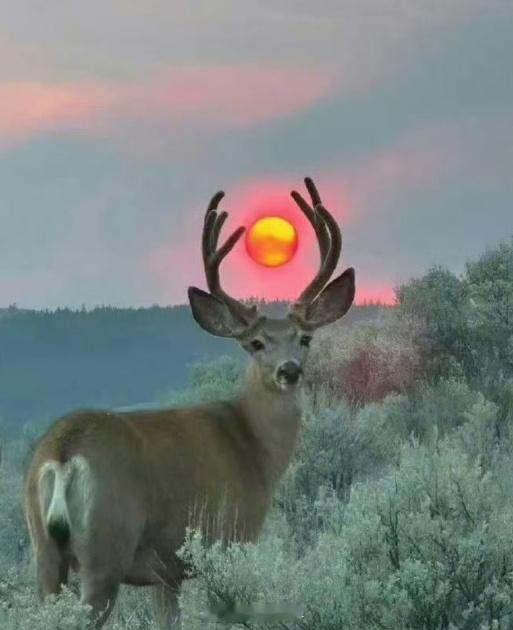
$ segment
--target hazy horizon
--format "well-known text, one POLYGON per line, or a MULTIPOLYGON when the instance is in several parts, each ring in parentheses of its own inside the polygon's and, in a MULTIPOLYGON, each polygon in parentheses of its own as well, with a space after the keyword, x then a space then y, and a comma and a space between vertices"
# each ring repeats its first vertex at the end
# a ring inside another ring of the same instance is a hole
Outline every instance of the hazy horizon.
MULTIPOLYGON (((184 300, 183 302, 171 303, 122 304, 92 304, 68 305, 64 304, 51 307, 28 307, 16 301, 9 304, 0 304, 0 311, 5 311, 14 308, 21 311, 26 310, 41 312, 54 312, 58 310, 69 310, 75 312, 83 311, 90 312, 99 309, 107 309, 130 310, 158 308, 167 309, 165 308, 185 307, 189 308, 189 302, 184 300)), ((383 302, 378 299, 365 299, 361 301, 355 301, 352 305, 364 307, 381 306, 385 307, 394 306, 395 303, 383 302)), ((264 301, 270 304, 277 303, 285 303, 290 302, 290 300, 278 298, 272 298, 264 301)), ((240 298, 244 300, 254 298, 251 297, 247 298, 240 298)))

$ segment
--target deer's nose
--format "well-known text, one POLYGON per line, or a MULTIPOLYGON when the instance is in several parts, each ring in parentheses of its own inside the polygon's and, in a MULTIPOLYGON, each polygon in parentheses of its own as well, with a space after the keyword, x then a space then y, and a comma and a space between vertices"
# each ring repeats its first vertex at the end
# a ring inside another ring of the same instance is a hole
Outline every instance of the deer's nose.
POLYGON ((282 379, 291 384, 297 383, 303 372, 300 365, 294 361, 286 361, 278 367, 277 371, 277 375, 278 379, 282 379))

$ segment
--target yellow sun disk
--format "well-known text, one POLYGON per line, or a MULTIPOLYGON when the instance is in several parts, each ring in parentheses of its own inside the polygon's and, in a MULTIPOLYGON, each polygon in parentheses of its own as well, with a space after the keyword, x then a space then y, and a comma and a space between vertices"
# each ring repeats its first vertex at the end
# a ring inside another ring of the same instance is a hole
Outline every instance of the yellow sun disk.
POLYGON ((247 234, 246 243, 249 254, 257 263, 270 267, 274 267, 282 265, 289 261, 294 255, 297 245, 297 234, 296 230, 292 224, 286 220, 280 217, 266 217, 257 221, 250 229, 247 234))

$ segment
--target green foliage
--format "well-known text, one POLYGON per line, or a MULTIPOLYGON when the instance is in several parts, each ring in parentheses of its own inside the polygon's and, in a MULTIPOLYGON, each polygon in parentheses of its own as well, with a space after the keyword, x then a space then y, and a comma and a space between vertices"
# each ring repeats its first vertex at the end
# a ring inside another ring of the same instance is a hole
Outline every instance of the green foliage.
POLYGON ((512 241, 486 253, 478 261, 467 264, 465 278, 470 304, 469 321, 472 332, 472 345, 480 365, 479 373, 487 390, 496 394, 503 380, 513 376, 513 239, 512 241))
POLYGON ((465 278, 468 293, 472 303, 473 316, 471 320, 476 329, 476 335, 484 341, 492 342, 503 341, 503 352, 502 357, 505 361, 510 359, 512 327, 513 323, 513 239, 510 243, 501 245, 495 250, 487 251, 478 261, 467 263, 465 278))
POLYGON ((93 626, 90 621, 90 608, 80 604, 75 594, 66 588, 59 597, 48 597, 44 603, 40 602, 34 591, 33 585, 24 580, 22 575, 11 569, 0 579, 0 628, 7 630, 26 630, 34 628, 61 630, 92 630, 93 626))
MULTIPOLYGON (((232 545, 225 551, 219 546, 209 549, 204 547, 198 534, 189 536, 182 555, 198 575, 205 602, 210 595, 225 602, 253 604, 278 597, 283 601, 301 603, 302 615, 295 621, 287 623, 286 627, 299 630, 374 629, 510 628, 513 620, 513 497, 504 491, 493 473, 485 472, 476 460, 446 441, 433 449, 414 445, 403 447, 397 469, 378 479, 355 485, 345 509, 335 510, 314 544, 298 554, 294 548, 287 548, 279 536, 271 535, 259 545, 232 545)), ((194 606, 199 606, 201 598, 195 597, 194 606)))
POLYGON ((400 287, 397 293, 400 316, 416 317, 423 323, 416 340, 423 357, 427 364, 427 373, 433 378, 440 376, 448 377, 474 373, 474 357, 467 342, 470 334, 468 318, 469 302, 464 281, 443 268, 434 268, 424 276, 400 287))
POLYGON ((231 398, 239 391, 243 380, 244 370, 244 365, 241 360, 230 356, 223 356, 213 361, 196 364, 190 367, 188 382, 184 389, 177 391, 172 391, 160 397, 163 404, 176 406, 181 405, 199 404, 231 398))
POLYGON ((476 404, 482 401, 483 397, 480 393, 473 391, 465 381, 454 378, 440 380, 433 384, 423 384, 407 398, 403 397, 401 401, 402 405, 396 410, 402 417, 397 417, 395 421, 403 424, 403 435, 412 435, 420 441, 433 443, 437 439, 446 435, 463 424, 468 420, 468 415, 476 404))
POLYGON ((2 445, 2 459, 0 465, 0 566, 11 567, 25 562, 28 555, 29 540, 22 511, 22 465, 26 450, 27 444, 19 440, 6 440, 2 445))
POLYGON ((484 400, 482 395, 471 390, 466 383, 450 378, 431 385, 425 384, 409 395, 391 395, 382 402, 355 408, 346 402, 325 394, 307 398, 305 405, 302 439, 295 458, 275 497, 276 506, 286 515, 295 537, 304 542, 310 542, 324 526, 326 514, 333 506, 333 499, 347 499, 355 482, 375 478, 397 463, 401 445, 412 439, 424 444, 433 444, 456 429, 465 425, 483 408, 487 411, 486 436, 484 427, 480 429, 482 443, 487 442, 486 454, 489 461, 494 444, 494 423, 488 416, 496 417, 496 406, 484 400))
POLYGON ((399 313, 400 318, 415 316, 424 323, 423 332, 416 337, 416 344, 421 350, 427 365, 427 376, 432 379, 450 376, 463 376, 476 387, 484 391, 489 398, 497 401, 503 391, 503 383, 513 377, 513 240, 488 251, 476 261, 467 264, 464 274, 459 278, 448 271, 440 268, 433 269, 421 279, 414 280, 398 289, 399 313))
POLYGON ((226 547, 220 541, 209 547, 205 546, 201 533, 197 531, 189 531, 185 542, 179 555, 189 568, 192 576, 201 575, 202 590, 196 590, 193 598, 182 600, 182 607, 186 609, 189 604, 194 609, 187 612, 191 618, 204 623, 228 616, 238 614, 242 620, 250 616, 260 604, 277 604, 291 598, 288 582, 296 562, 291 562, 292 555, 287 542, 274 536, 268 537, 258 544, 231 544, 226 547), (198 606, 198 598, 202 599, 204 609, 198 606))
POLYGON ((314 405, 312 398, 305 403, 303 433, 296 457, 278 491, 274 502, 286 516, 296 538, 302 542, 310 542, 323 526, 328 506, 338 499, 348 498, 353 482, 373 475, 394 460, 398 451, 399 439, 396 426, 387 423, 389 409, 394 403, 393 397, 382 404, 372 405, 356 410, 344 401, 326 399, 322 401, 318 398, 314 405))

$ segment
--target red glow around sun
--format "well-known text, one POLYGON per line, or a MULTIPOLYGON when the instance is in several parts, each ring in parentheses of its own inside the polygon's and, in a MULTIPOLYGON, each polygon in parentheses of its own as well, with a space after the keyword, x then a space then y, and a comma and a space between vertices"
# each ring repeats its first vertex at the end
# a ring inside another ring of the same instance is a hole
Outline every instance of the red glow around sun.
POLYGON ((264 217, 256 221, 247 232, 246 239, 246 247, 249 254, 254 261, 266 267, 277 267, 283 265, 291 260, 296 251, 298 242, 297 231, 292 223, 283 218, 275 216, 264 217))

